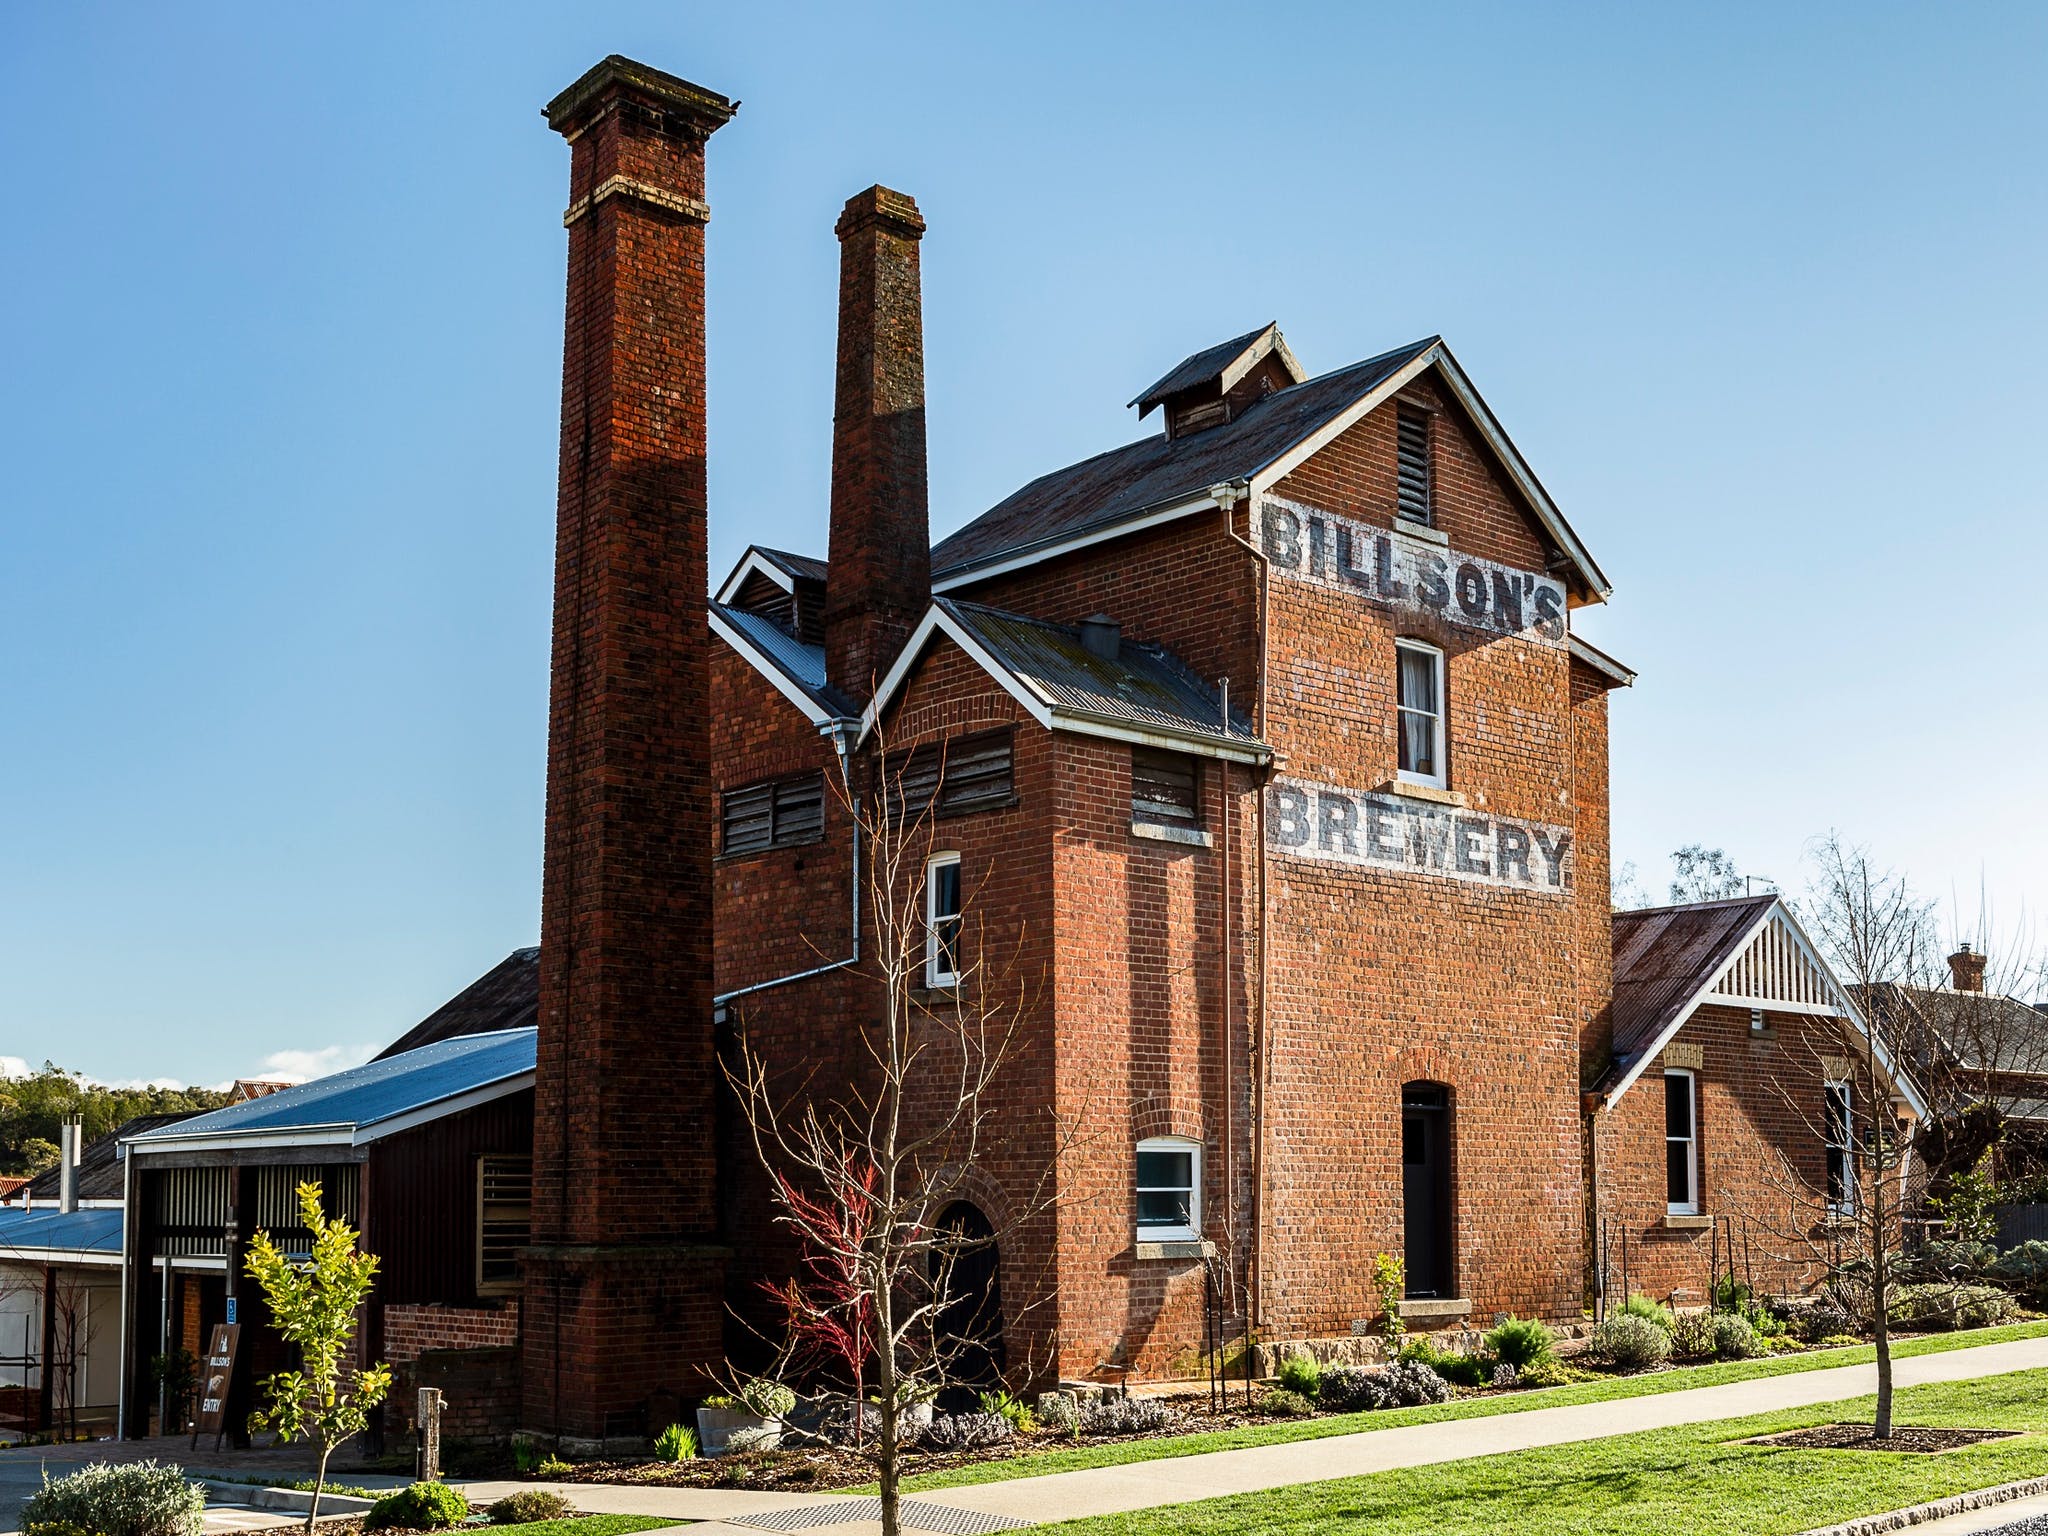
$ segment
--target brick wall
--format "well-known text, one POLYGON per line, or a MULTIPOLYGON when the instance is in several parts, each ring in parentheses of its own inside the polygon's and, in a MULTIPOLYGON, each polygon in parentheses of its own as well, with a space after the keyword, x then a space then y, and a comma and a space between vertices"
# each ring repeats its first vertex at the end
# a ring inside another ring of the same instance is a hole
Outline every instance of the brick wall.
POLYGON ((384 1310, 384 1358, 395 1364, 409 1362, 426 1350, 469 1349, 513 1345, 519 1338, 519 1307, 515 1298, 491 1307, 462 1307, 425 1304, 387 1306, 384 1310))
POLYGON ((1763 1289, 1803 1291, 1823 1270, 1816 1258, 1830 1247, 1822 1218, 1825 1186, 1822 1092, 1828 1058, 1852 1055, 1835 1020, 1769 1012, 1765 1036, 1754 1036, 1743 1009, 1703 1006, 1683 1027, 1661 1061, 1651 1063, 1615 1107, 1597 1117, 1598 1202, 1607 1220, 1607 1259, 1611 1298, 1621 1298, 1622 1234, 1627 1233, 1628 1288, 1694 1306, 1707 1299, 1709 1233, 1667 1226, 1663 1069, 1679 1056, 1696 1071, 1700 1207, 1707 1217, 1736 1217, 1737 1266, 1763 1289))

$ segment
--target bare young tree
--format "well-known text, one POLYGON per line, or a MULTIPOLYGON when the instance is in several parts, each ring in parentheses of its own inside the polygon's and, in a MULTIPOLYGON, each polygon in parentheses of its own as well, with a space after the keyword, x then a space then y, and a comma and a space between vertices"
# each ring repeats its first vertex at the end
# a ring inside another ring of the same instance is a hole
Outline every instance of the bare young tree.
POLYGON ((1900 1070, 1914 1059, 1916 1025, 1910 1015, 1883 1000, 1925 977, 1931 914, 1900 875, 1875 867, 1865 849, 1847 845, 1831 834, 1813 849, 1815 874, 1799 913, 1854 1002, 1864 1028, 1847 1019, 1834 1037, 1807 1036, 1807 1060, 1788 1062, 1777 1083, 1789 1119, 1804 1130, 1806 1147, 1823 1148, 1823 1174, 1817 1182, 1793 1151, 1780 1144, 1774 1178, 1784 1199, 1783 1213, 1765 1224, 1787 1250, 1776 1255, 1782 1262, 1824 1273, 1826 1287, 1845 1310, 1868 1319, 1876 1349, 1878 1387, 1873 1436, 1891 1438, 1893 1414, 1891 1315, 1907 1277, 1902 1242, 1915 1197, 1909 1180, 1913 1138, 1895 1110, 1900 1070))
MULTIPOLYGON (((1055 1174, 1074 1132, 1048 1114, 1025 1125, 999 1094, 1007 1072, 1015 1071, 1040 988, 1020 961, 1021 933, 992 934, 956 865, 932 868, 932 810, 945 765, 925 759, 891 759, 878 753, 873 794, 839 793, 863 853, 864 930, 847 1030, 858 1033, 844 1070, 821 1082, 815 1075, 792 1085, 772 1045, 750 1034, 743 1018, 726 1069, 769 1183, 776 1222, 795 1235, 802 1254, 800 1273, 773 1293, 787 1331, 784 1360, 823 1381, 817 1397, 879 1473, 884 1533, 899 1531, 900 1473, 913 1405, 930 1402, 947 1386, 985 1384, 989 1330, 1004 1319, 973 1315, 979 1299, 962 1278, 1000 1249, 1007 1262, 1026 1262, 1025 1246, 1008 1240, 1050 1215, 1055 1174), (986 1229, 974 1230, 944 1220, 961 1202, 989 1206, 989 1166, 1001 1165, 1012 1177, 986 1229)), ((1050 1294, 1046 1276, 1018 1285, 1023 1272, 1011 1267, 1001 1309, 1013 1324, 1050 1294)))

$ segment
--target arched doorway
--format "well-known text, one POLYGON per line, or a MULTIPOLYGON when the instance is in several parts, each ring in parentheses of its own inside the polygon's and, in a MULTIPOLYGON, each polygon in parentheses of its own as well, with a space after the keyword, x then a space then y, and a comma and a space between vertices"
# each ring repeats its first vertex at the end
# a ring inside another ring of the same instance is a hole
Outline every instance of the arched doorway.
POLYGON ((1455 1294, 1451 1165, 1450 1091, 1443 1084, 1413 1080, 1402 1087, 1402 1162, 1406 1295, 1410 1298, 1446 1298, 1455 1294))
POLYGON ((932 1255, 930 1281, 943 1291, 934 1329, 950 1384, 937 1403, 944 1412, 973 1407, 977 1391, 1000 1385, 1005 1363, 999 1273, 999 1253, 993 1226, 983 1212, 971 1202, 959 1201, 944 1209, 936 1229, 944 1237, 932 1255))

